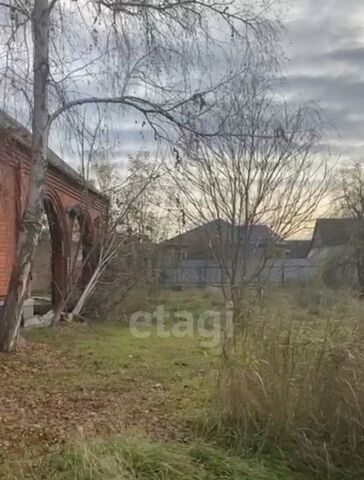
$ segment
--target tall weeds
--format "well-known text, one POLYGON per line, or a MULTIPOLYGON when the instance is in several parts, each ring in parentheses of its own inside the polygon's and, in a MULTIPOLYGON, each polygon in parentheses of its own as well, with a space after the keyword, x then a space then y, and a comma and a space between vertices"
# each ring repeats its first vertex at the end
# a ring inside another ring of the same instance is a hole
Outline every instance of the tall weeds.
POLYGON ((325 473, 328 478, 357 474, 359 478, 364 478, 364 305, 347 296, 329 302, 323 301, 316 309, 299 307, 296 301, 286 296, 268 298, 263 305, 256 305, 248 310, 248 328, 236 334, 234 350, 222 361, 217 392, 218 432, 231 446, 258 451, 280 450, 302 463, 317 473, 325 473))

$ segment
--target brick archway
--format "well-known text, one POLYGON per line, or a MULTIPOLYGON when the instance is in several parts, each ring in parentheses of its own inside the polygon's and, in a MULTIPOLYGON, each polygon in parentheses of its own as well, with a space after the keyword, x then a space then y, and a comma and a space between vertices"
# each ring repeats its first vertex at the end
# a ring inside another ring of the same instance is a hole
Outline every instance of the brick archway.
POLYGON ((78 246, 81 250, 82 254, 82 260, 83 264, 81 276, 78 283, 82 286, 85 286, 88 282, 93 272, 93 266, 94 248, 96 240, 95 237, 92 219, 90 214, 85 207, 77 205, 68 210, 70 218, 70 231, 69 235, 70 257, 73 257, 72 249, 76 248, 78 247, 72 242, 73 232, 76 224, 78 224, 80 232, 80 245, 78 246))
POLYGON ((47 216, 49 228, 51 244, 51 257, 50 261, 51 269, 51 284, 52 304, 56 305, 65 297, 67 288, 67 259, 69 256, 69 243, 67 240, 69 235, 65 216, 61 201, 56 192, 47 191, 44 203, 44 208, 47 216))
MULTIPOLYGON (((51 262, 52 283, 51 290, 53 304, 57 304, 61 299, 67 297, 69 286, 70 265, 72 241, 72 229, 76 218, 84 227, 84 233, 82 237, 82 247, 84 259, 90 257, 85 266, 82 276, 82 284, 86 283, 93 271, 93 265, 91 251, 96 242, 94 225, 95 219, 104 218, 108 210, 108 200, 91 185, 85 185, 85 180, 73 169, 52 151, 48 150, 48 165, 46 177, 46 193, 44 205, 50 227, 51 247, 51 262)), ((0 316, 2 304, 6 295, 11 271, 16 249, 17 226, 23 212, 28 187, 31 156, 31 150, 30 133, 20 124, 0 110, 0 225, 0 316)))
POLYGON ((85 260, 85 263, 82 274, 82 284, 87 285, 93 273, 94 267, 93 260, 94 254, 95 238, 95 234, 93 224, 91 217, 88 212, 84 212, 79 220, 82 225, 81 230, 83 230, 82 241, 83 252, 83 256, 85 260))

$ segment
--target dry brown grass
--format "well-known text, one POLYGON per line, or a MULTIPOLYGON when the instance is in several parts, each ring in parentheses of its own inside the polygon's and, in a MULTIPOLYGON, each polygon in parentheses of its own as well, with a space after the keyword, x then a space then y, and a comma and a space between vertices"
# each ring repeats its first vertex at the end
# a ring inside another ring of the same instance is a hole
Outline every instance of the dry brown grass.
POLYGON ((278 293, 268 295, 263 305, 251 305, 245 314, 245 323, 249 326, 235 337, 235 346, 229 357, 222 362, 217 403, 219 434, 232 445, 262 451, 278 449, 306 465, 315 473, 325 472, 328 478, 354 478, 364 478, 364 305, 347 294, 339 294, 328 299, 323 293, 318 303, 316 289, 312 295, 315 305, 300 306, 304 294, 309 298, 308 291, 291 295, 278 293))

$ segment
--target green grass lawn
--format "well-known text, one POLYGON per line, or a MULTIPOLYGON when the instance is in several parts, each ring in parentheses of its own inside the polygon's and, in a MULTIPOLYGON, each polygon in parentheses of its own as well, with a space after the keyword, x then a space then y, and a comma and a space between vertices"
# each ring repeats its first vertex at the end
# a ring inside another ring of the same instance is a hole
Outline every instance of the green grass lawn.
MULTIPOLYGON (((281 480, 311 479, 311 476, 301 476, 289 469, 284 461, 267 457, 237 456, 206 438, 194 427, 208 410, 214 388, 219 359, 219 351, 201 346, 201 338, 159 338, 154 331, 150 337, 141 339, 133 337, 127 327, 115 322, 95 325, 73 325, 55 329, 37 329, 25 332, 28 343, 25 349, 17 354, 0 356, 0 477, 5 479, 96 480, 154 480, 212 480, 216 479, 281 480)), ((191 307, 194 311, 216 305, 218 300, 210 301, 205 293, 200 304, 197 293, 169 293, 158 299, 176 309, 191 307)))

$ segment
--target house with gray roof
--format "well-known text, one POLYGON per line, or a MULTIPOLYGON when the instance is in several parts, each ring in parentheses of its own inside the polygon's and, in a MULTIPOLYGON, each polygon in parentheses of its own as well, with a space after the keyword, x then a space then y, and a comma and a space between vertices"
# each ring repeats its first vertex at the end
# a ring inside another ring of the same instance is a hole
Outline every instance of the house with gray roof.
POLYGON ((358 276, 358 251, 364 247, 364 220, 357 218, 323 218, 317 220, 315 227, 308 257, 314 261, 323 268, 330 271, 331 278, 338 283, 343 282, 347 282, 351 284, 356 284, 358 276))
POLYGON ((236 249, 239 243, 248 246, 250 255, 254 256, 266 254, 269 249, 273 246, 283 245, 283 243, 279 236, 268 227, 262 224, 252 224, 247 226, 233 225, 225 220, 217 219, 198 226, 163 242, 160 245, 164 257, 165 263, 172 264, 177 263, 181 260, 212 260, 217 253, 229 258, 236 249))
POLYGON ((356 218, 322 218, 317 220, 314 231, 308 256, 310 257, 321 258, 330 257, 339 254, 339 255, 346 254, 351 252, 355 243, 363 230, 364 224, 363 220, 356 218))
POLYGON ((311 247, 311 239, 307 239, 309 240, 286 240, 286 244, 285 255, 286 258, 299 259, 307 258, 309 252, 311 247))
POLYGON ((189 285, 207 285, 219 284, 226 268, 230 268, 231 263, 240 247, 240 256, 241 268, 247 269, 251 272, 257 271, 264 260, 284 255, 285 244, 280 237, 267 226, 262 224, 238 225, 233 225, 227 221, 221 219, 217 219, 198 226, 163 242, 159 246, 159 260, 158 264, 163 277, 167 280, 167 283, 189 285))

